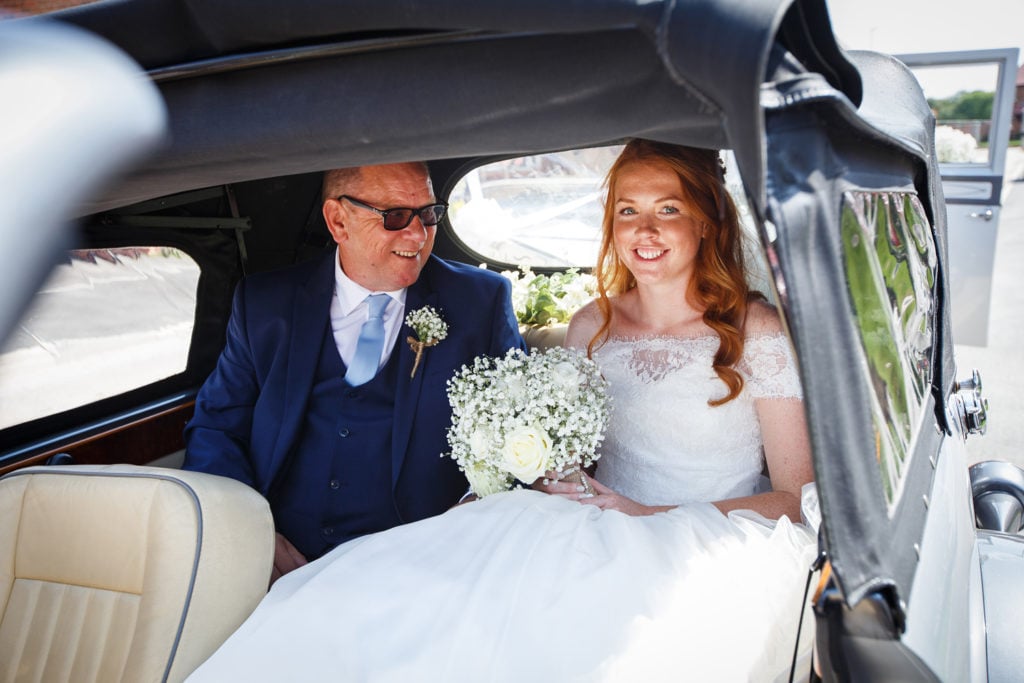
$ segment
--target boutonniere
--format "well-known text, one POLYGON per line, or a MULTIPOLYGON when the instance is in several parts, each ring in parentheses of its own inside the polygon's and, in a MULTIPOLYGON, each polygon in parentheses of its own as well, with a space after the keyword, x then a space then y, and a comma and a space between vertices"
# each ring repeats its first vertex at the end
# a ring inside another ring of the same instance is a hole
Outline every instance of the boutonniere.
POLYGON ((425 349, 435 345, 446 338, 448 331, 448 325, 434 308, 430 306, 425 306, 408 313, 404 323, 413 330, 416 336, 409 336, 407 340, 412 350, 416 354, 410 378, 414 377, 425 349))

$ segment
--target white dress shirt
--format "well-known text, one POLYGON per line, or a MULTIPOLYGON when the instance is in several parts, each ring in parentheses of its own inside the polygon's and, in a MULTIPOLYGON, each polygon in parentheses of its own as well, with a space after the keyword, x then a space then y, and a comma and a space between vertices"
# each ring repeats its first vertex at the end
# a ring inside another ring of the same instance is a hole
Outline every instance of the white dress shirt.
MULTIPOLYGON (((379 292, 369 290, 351 280, 343 271, 340 264, 340 257, 337 252, 334 260, 335 270, 335 289, 330 308, 330 322, 337 349, 346 367, 350 364, 355 354, 358 339, 362 326, 368 319, 368 305, 365 301, 366 297, 379 292)), ((385 342, 378 366, 378 370, 388 361, 404 321, 406 288, 385 292, 391 299, 384 312, 383 319, 385 334, 385 342)))

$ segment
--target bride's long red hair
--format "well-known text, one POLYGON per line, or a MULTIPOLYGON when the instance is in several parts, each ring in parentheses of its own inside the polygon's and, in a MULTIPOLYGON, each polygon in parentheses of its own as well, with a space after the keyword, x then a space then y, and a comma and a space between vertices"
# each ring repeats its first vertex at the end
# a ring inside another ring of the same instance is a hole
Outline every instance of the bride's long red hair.
POLYGON ((598 294, 597 305, 603 318, 602 324, 588 345, 588 356, 607 336, 610 328, 612 308, 610 298, 636 287, 636 280, 615 251, 613 228, 616 186, 623 170, 633 162, 656 161, 664 164, 677 174, 681 182, 684 200, 699 222, 708 227, 697 253, 694 274, 684 295, 690 303, 703 311, 703 321, 718 334, 720 342, 713 361, 713 370, 730 390, 724 398, 709 401, 710 406, 721 405, 738 396, 743 388, 743 377, 733 368, 742 356, 744 347, 743 326, 751 293, 747 281, 743 255, 742 235, 736 207, 724 184, 724 167, 716 150, 687 147, 639 139, 634 139, 628 143, 610 169, 605 182, 607 193, 602 222, 602 238, 595 270, 598 294))

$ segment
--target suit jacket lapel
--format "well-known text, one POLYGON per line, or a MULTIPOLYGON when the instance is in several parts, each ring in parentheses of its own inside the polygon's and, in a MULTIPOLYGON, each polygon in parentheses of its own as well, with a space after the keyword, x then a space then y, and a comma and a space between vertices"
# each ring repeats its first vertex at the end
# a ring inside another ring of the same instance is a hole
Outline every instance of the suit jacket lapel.
POLYGON ((301 430, 319 359, 321 345, 324 340, 329 322, 330 303, 334 288, 334 273, 333 260, 336 256, 334 251, 296 292, 287 354, 286 381, 283 403, 284 408, 277 440, 274 446, 271 462, 270 481, 274 480, 296 444, 301 430))
MULTIPOLYGON (((414 377, 409 377, 412 371, 415 355, 407 342, 407 337, 412 336, 412 331, 403 324, 393 352, 399 354, 398 363, 398 372, 392 440, 392 489, 396 486, 407 453, 424 375, 429 365, 430 350, 425 350, 414 377)), ((413 311, 427 305, 437 308, 437 293, 427 284, 429 279, 426 271, 429 267, 429 262, 418 281, 407 289, 405 312, 406 316, 413 311)))

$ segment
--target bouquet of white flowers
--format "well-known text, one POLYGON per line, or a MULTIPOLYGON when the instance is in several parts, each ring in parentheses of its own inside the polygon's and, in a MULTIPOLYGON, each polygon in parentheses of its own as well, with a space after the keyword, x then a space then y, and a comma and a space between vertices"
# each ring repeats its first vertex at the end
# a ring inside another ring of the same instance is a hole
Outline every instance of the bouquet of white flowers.
POLYGON ((556 347, 530 355, 513 348, 502 358, 478 356, 471 367, 465 365, 448 383, 448 397, 453 410, 452 424, 447 434, 452 456, 465 473, 474 492, 480 497, 509 489, 515 480, 530 484, 550 470, 561 471, 591 465, 598 457, 596 452, 608 423, 610 402, 605 381, 594 362, 577 350, 556 347))

